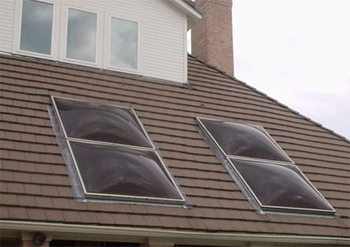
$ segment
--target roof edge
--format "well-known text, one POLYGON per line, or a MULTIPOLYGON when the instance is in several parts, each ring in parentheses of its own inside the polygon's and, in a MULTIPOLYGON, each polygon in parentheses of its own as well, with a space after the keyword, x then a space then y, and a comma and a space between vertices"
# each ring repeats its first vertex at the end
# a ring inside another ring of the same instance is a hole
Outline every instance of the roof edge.
POLYGON ((228 74, 224 71, 209 63, 204 61, 193 55, 188 53, 189 56, 193 58, 211 68, 228 77, 233 80, 234 80, 243 85, 262 95, 270 100, 294 113, 299 116, 325 130, 338 137, 346 142, 350 144, 350 140, 317 122, 290 108, 286 105, 271 97, 257 89, 251 86, 245 82, 236 78, 237 77, 232 76, 228 74))
POLYGON ((193 3, 189 0, 165 0, 170 3, 184 13, 192 20, 195 22, 200 20, 201 18, 202 20, 202 12, 196 7, 194 3, 193 3))
POLYGON ((23 221, 14 221, 0 220, 0 229, 3 230, 28 231, 40 232, 52 234, 54 238, 55 233, 62 237, 63 233, 72 234, 103 235, 107 237, 116 235, 129 237, 142 236, 148 238, 179 239, 189 239, 193 244, 193 241, 213 241, 217 243, 220 241, 257 242, 268 242, 291 243, 325 244, 350 245, 350 238, 336 237, 308 236, 276 234, 277 235, 267 234, 259 234, 227 232, 214 232, 179 230, 172 230, 156 228, 125 227, 111 226, 85 225, 54 223, 23 221))

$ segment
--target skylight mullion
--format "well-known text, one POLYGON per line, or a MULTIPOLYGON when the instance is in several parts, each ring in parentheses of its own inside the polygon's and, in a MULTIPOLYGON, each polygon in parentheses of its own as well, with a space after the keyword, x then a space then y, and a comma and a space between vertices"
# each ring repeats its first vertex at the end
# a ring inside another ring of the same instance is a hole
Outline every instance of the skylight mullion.
POLYGON ((244 160, 251 161, 255 161, 268 162, 273 164, 282 165, 289 166, 287 165, 295 166, 294 162, 280 161, 264 159, 254 158, 246 157, 242 156, 230 155, 224 155, 228 158, 231 158, 244 160))
POLYGON ((148 147, 135 146, 122 144, 106 142, 102 142, 98 141, 84 139, 76 138, 67 137, 66 139, 70 141, 80 142, 85 143, 96 144, 108 146, 119 146, 128 148, 133 149, 143 150, 147 150, 151 151, 151 150, 155 151, 157 150, 152 147, 148 148, 148 147))

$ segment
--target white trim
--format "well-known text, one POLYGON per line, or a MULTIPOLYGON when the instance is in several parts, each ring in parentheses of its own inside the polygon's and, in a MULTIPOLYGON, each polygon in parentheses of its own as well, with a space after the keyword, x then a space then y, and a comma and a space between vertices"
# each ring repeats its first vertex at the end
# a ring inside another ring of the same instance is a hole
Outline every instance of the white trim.
POLYGON ((134 19, 130 19, 121 15, 117 15, 110 13, 106 13, 105 16, 106 17, 105 24, 106 29, 105 42, 105 47, 107 48, 104 53, 105 57, 105 66, 107 69, 124 72, 128 73, 141 74, 141 57, 140 53, 141 49, 141 22, 138 20, 134 19), (111 54, 111 26, 112 18, 120 19, 123 20, 131 22, 137 23, 137 32, 138 37, 137 58, 137 69, 130 69, 121 67, 113 66, 112 66, 110 62, 111 54))
POLYGON ((183 53, 184 57, 183 66, 183 74, 184 72, 183 78, 183 82, 184 84, 188 83, 188 63, 187 46, 187 28, 188 26, 187 19, 184 19, 184 25, 183 36, 184 40, 183 45, 184 46, 183 49, 184 49, 183 53))
POLYGON ((68 4, 63 6, 63 14, 62 14, 64 23, 62 26, 64 27, 62 32, 64 32, 62 35, 64 38, 63 44, 61 41, 61 47, 63 46, 62 52, 63 54, 61 55, 63 61, 71 62, 76 64, 80 64, 95 67, 101 67, 101 64, 99 64, 100 52, 99 54, 98 50, 100 47, 100 40, 99 36, 100 26, 100 16, 101 16, 100 12, 94 11, 89 9, 78 7, 74 5, 70 5, 68 4), (68 27, 68 23, 69 9, 71 9, 89 13, 96 14, 96 29, 95 58, 95 62, 92 62, 81 60, 70 58, 67 57, 67 51, 68 27))
POLYGON ((43 3, 52 5, 52 22, 51 39, 50 54, 46 54, 29 51, 23 50, 20 49, 21 41, 22 30, 21 29, 22 24, 23 6, 23 1, 25 0, 19 0, 21 1, 16 1, 16 10, 15 19, 14 36, 13 49, 14 53, 35 57, 49 59, 53 59, 55 58, 54 49, 54 45, 56 45, 55 38, 55 20, 57 16, 56 9, 57 9, 54 1, 52 0, 30 0, 30 1, 43 3))
POLYGON ((202 18, 202 14, 200 13, 188 4, 186 3, 182 0, 166 0, 173 5, 178 9, 184 13, 189 17, 195 22, 201 20, 202 18))
MULTIPOLYGON (((4 230, 23 231, 30 231, 47 233, 51 233, 54 240, 57 233, 62 238, 65 234, 69 235, 71 234, 78 235, 83 234, 87 236, 94 236, 108 239, 112 236, 140 237, 149 238, 153 237, 167 239, 171 238, 177 241, 193 243, 205 241, 209 244, 222 245, 219 243, 231 242, 262 242, 285 243, 323 244, 338 245, 350 245, 350 238, 313 236, 309 236, 274 234, 257 234, 226 232, 227 233, 219 232, 191 231, 181 230, 170 230, 155 228, 127 227, 109 226, 68 224, 60 223, 47 223, 28 221, 18 221, 0 220, 0 229, 4 230)), ((239 246, 246 246, 244 243, 239 246)))

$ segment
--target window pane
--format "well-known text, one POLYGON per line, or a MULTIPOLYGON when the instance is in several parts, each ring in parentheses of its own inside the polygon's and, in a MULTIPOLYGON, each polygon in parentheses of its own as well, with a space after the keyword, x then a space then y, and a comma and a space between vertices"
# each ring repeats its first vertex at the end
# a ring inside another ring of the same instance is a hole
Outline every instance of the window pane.
POLYGON ((301 173, 295 168, 291 166, 276 165, 263 162, 243 161, 244 160, 230 159, 263 205, 268 206, 293 207, 296 208, 319 209, 324 210, 333 210, 318 194, 301 175, 301 173))
POLYGON ((210 120, 205 119, 201 119, 202 122, 216 141, 221 147, 227 155, 232 155, 248 157, 282 161, 290 161, 290 160, 265 133, 261 130, 257 128, 250 126, 227 122, 210 120))
POLYGON ((130 69, 137 69, 138 63, 138 24, 135 22, 125 20, 116 18, 111 18, 111 48, 110 65, 112 66, 130 69))
POLYGON ((95 62, 97 26, 97 16, 96 14, 84 11, 72 9, 69 9, 68 14, 68 20, 67 43, 67 50, 66 57, 69 58, 91 62, 95 62))
POLYGON ((33 52, 50 55, 51 53, 52 32, 53 12, 53 5, 51 4, 28 0, 24 0, 23 3, 22 16, 21 27, 20 50, 30 51, 33 52))
POLYGON ((116 143, 136 146, 149 147, 153 147, 150 143, 131 109, 123 108, 107 105, 103 105, 80 101, 55 98, 56 105, 68 137, 71 137, 90 140, 116 143))
POLYGON ((136 150, 124 147, 108 146, 75 142, 70 142, 77 164, 87 191, 91 193, 98 193, 131 196, 137 196, 176 199, 180 200, 182 199, 176 188, 167 175, 158 157, 154 151, 146 151, 136 150))

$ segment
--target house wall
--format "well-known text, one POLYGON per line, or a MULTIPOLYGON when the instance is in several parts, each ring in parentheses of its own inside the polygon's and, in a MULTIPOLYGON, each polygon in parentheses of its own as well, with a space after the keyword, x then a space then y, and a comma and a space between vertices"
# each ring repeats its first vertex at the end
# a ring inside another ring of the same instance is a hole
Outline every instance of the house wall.
MULTIPOLYGON (((54 35, 54 54, 52 59, 62 61, 64 53, 62 46, 65 42, 65 23, 64 12, 67 6, 77 7, 101 13, 101 17, 106 13, 110 13, 117 17, 138 21, 140 28, 140 67, 139 74, 146 76, 180 82, 187 82, 187 49, 186 44, 187 22, 186 15, 164 0, 142 0, 142 6, 139 0, 73 0, 55 1, 54 35), (60 46, 56 45, 60 42, 60 46)), ((14 53, 18 53, 16 42, 18 42, 20 6, 22 0, 1 0, 0 5, 0 51, 14 53)), ((108 59, 98 55, 97 67, 106 68, 108 59)), ((98 47, 98 54, 102 54, 108 46, 106 42, 101 42, 101 46, 98 47)), ((101 28, 98 32, 98 38, 105 37, 108 28, 101 28)), ((106 21, 104 16, 101 20, 105 23, 106 21)))

